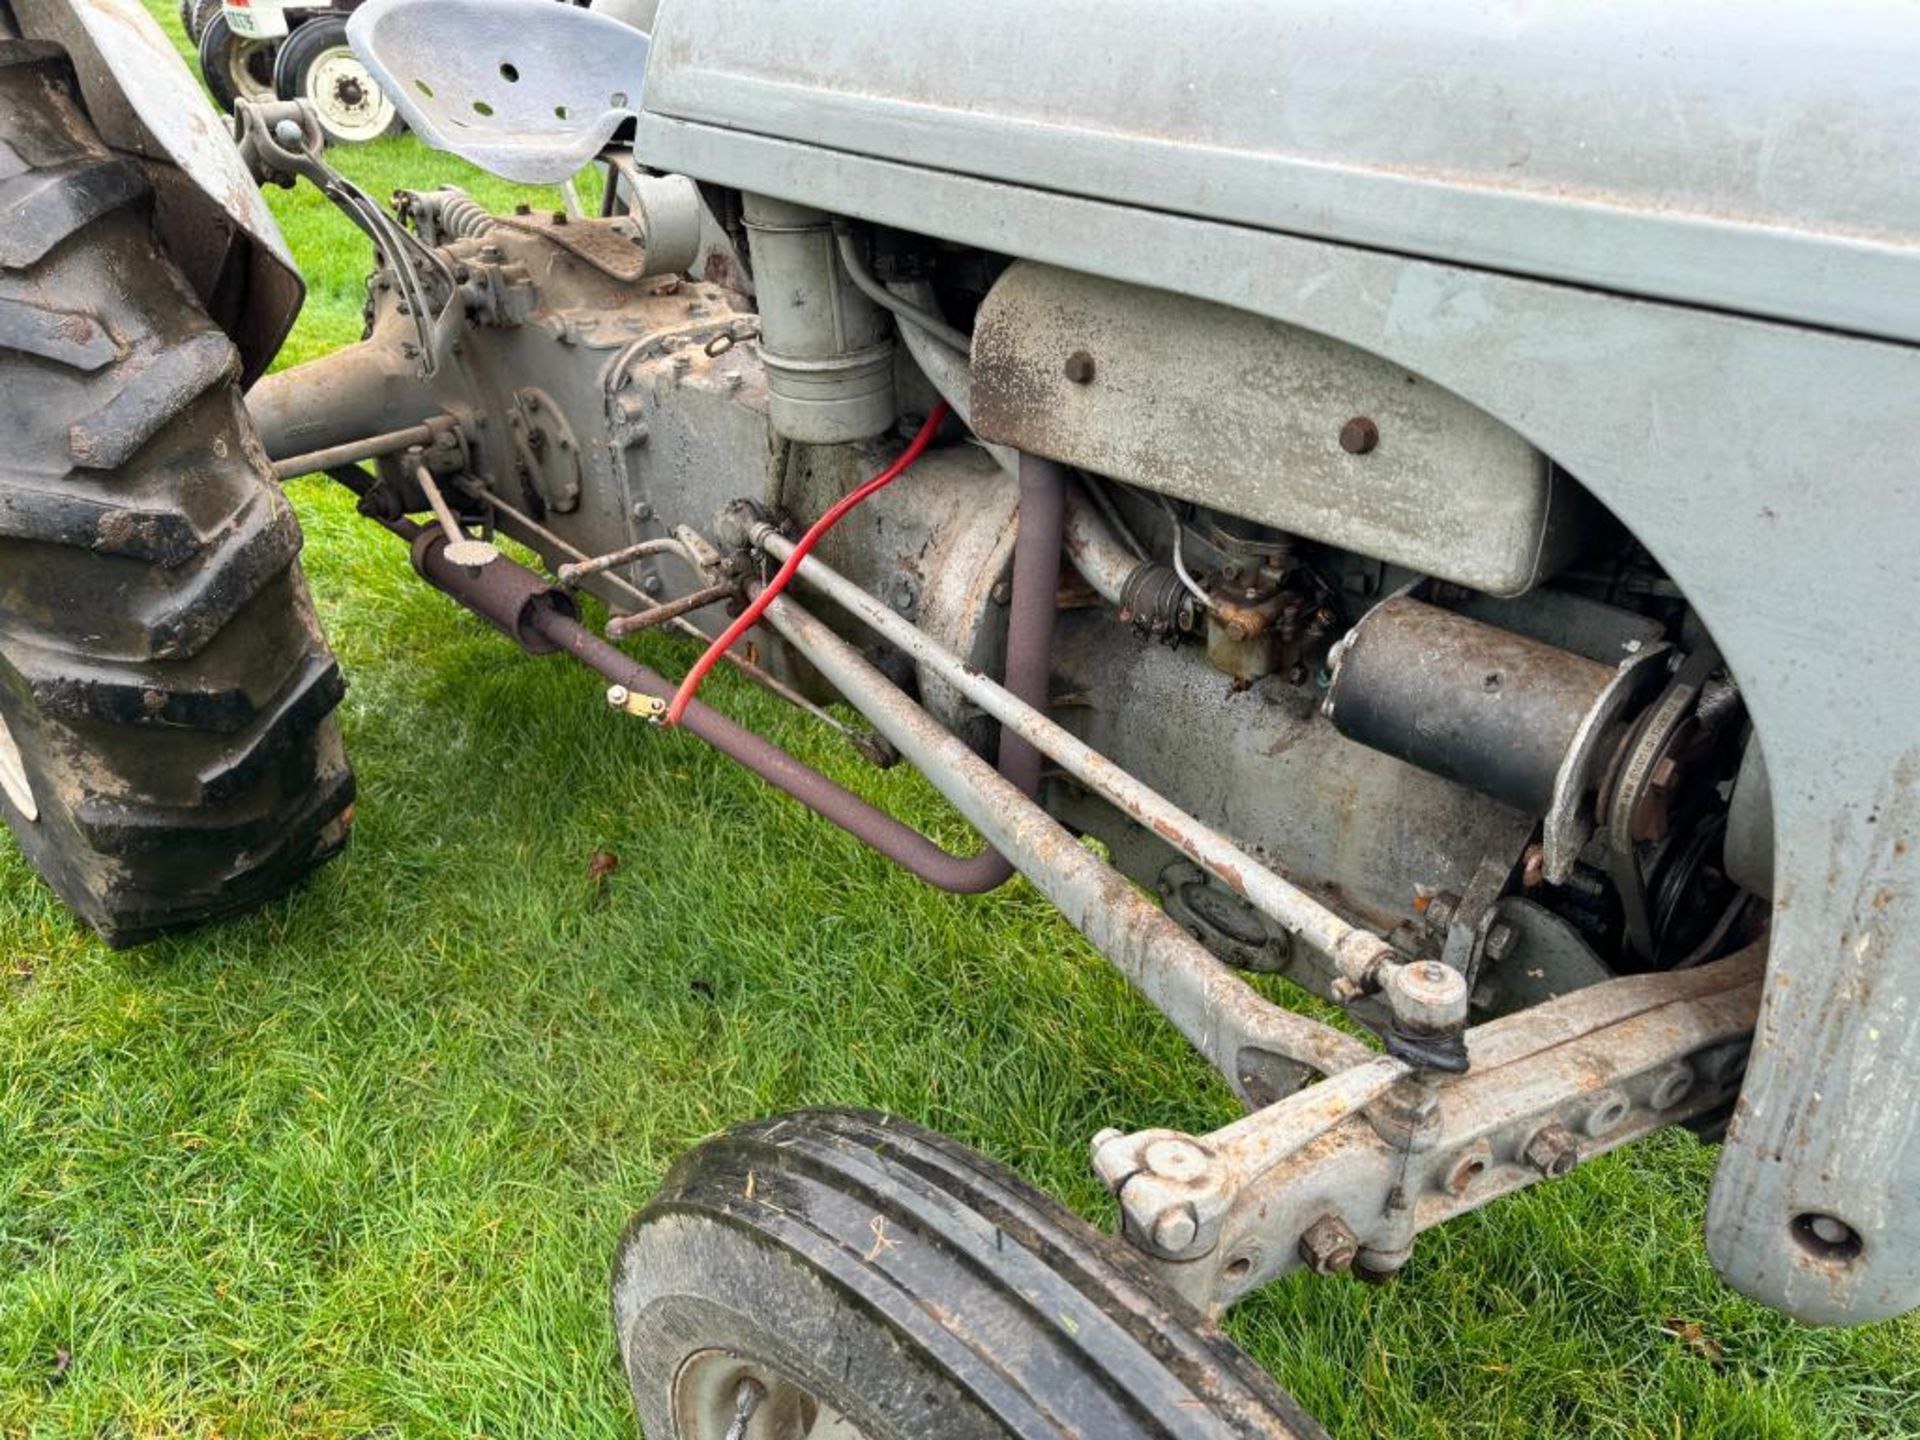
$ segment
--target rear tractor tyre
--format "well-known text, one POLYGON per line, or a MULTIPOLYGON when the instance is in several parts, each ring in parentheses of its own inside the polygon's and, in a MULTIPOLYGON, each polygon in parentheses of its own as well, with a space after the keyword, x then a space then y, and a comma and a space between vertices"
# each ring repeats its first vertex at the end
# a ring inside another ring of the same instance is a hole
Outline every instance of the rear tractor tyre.
POLYGON ((273 72, 274 88, 281 100, 310 100, 330 144, 357 144, 398 134, 405 127, 396 107, 347 42, 345 19, 327 15, 299 25, 280 46, 273 72))
POLYGON ((206 21, 198 39, 198 52, 203 79, 211 95, 222 110, 232 112, 238 99, 275 99, 273 79, 278 42, 245 38, 235 34, 223 13, 215 12, 206 21))
POLYGON ((298 566, 300 526, 269 475, 237 391, 238 356, 156 240, 146 172, 98 140, 59 47, 12 37, 0 24, 0 151, 14 162, 0 173, 0 433, 8 438, 0 473, 0 808, 29 862, 69 906, 116 946, 246 909, 280 892, 344 844, 354 790, 333 712, 344 691, 298 566))
POLYGON ((628 1230, 614 1264, 613 1312, 624 1365, 647 1440, 985 1440, 1004 1436, 1141 1440, 1145 1437, 1323 1437, 1323 1431, 1217 1330, 1156 1282, 1141 1259, 992 1163, 953 1142, 897 1120, 858 1111, 806 1112, 741 1127, 688 1153, 628 1230))

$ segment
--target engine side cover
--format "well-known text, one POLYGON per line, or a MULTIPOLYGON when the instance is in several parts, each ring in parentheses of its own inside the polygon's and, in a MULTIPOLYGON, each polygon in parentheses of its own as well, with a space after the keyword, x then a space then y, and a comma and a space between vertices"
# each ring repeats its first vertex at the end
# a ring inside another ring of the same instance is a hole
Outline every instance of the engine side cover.
POLYGON ((1565 560, 1580 493, 1518 435, 1466 401, 1377 357, 1281 322, 1155 290, 1020 261, 999 279, 976 318, 971 391, 975 430, 983 437, 1497 595, 1527 591, 1565 560))

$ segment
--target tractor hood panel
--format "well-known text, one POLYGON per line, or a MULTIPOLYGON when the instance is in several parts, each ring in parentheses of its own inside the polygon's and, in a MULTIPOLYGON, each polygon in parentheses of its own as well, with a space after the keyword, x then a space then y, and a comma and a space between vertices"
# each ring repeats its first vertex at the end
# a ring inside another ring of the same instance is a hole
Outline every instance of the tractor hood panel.
MULTIPOLYGON (((1108 0, 889 0, 883 7, 822 0, 665 0, 654 33, 641 134, 649 163, 672 166, 677 121, 1236 225, 1298 234, 1607 289, 1911 341, 1920 335, 1920 10, 1892 0, 1754 6, 1744 0, 1627 0, 1596 7, 1482 0, 1358 0, 1335 6, 1287 0, 1203 0, 1179 5, 1108 0)), ((808 203, 858 213, 857 196, 811 196, 808 203)))

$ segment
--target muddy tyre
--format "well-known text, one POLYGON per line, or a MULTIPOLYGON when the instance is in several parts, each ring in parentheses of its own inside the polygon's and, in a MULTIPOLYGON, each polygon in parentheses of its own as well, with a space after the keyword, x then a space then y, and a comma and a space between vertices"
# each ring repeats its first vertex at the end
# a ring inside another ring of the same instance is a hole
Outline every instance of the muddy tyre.
POLYGON ((297 564, 301 533, 288 503, 274 486, 236 389, 238 355, 155 240, 146 172, 100 143, 80 104, 62 51, 0 34, 0 431, 9 438, 0 470, 0 808, 30 863, 61 898, 113 945, 124 945, 250 907, 284 890, 344 844, 354 789, 333 713, 344 691, 297 564))
POLYGON ((721 1440, 730 1435, 821 1440, 987 1440, 991 1437, 1324 1440, 1324 1432, 1229 1340, 1155 1280, 1141 1259, 999 1167, 953 1142, 897 1120, 862 1111, 805 1112, 741 1127, 688 1153, 625 1235, 613 1271, 613 1311, 619 1343, 644 1434, 651 1440, 721 1440))

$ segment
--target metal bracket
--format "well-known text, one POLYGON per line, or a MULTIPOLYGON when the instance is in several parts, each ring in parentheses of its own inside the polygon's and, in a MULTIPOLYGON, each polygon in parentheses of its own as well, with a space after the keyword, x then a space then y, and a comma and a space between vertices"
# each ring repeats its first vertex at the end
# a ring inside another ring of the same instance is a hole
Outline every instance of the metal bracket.
POLYGON ((1407 1066, 1386 1058, 1340 1073, 1204 1137, 1163 1130, 1102 1133, 1095 1141, 1094 1168, 1120 1200, 1123 1233, 1194 1303, 1217 1310, 1256 1286, 1303 1265, 1325 1273, 1351 1265, 1382 1273, 1403 1264, 1418 1232, 1520 1188, 1567 1173, 1582 1160, 1665 1126, 1712 1113, 1736 1095, 1758 1008, 1766 947, 1758 945, 1702 968, 1612 980, 1477 1027, 1467 1035, 1476 1063, 1470 1074, 1411 1076, 1407 1066))

